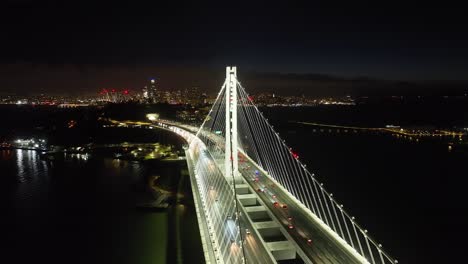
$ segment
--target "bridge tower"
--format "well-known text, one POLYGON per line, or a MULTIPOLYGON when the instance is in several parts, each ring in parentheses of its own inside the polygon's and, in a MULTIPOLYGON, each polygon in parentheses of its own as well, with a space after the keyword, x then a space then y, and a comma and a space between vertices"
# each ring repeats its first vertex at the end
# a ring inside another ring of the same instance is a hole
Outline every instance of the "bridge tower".
POLYGON ((238 97, 237 94, 237 70, 235 66, 230 67, 226 67, 225 96, 226 107, 225 116, 225 175, 227 179, 234 179, 234 181, 239 178, 238 167, 238 137, 237 114, 238 97))

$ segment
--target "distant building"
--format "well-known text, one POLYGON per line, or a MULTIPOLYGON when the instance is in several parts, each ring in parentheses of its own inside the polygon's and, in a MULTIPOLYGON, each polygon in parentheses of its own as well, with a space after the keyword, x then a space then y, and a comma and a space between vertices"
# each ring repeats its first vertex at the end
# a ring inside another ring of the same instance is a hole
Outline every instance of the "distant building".
POLYGON ((145 101, 148 103, 155 103, 159 101, 158 98, 157 83, 155 78, 151 78, 153 79, 150 79, 149 84, 144 87, 142 91, 144 101, 145 101))
POLYGON ((206 94, 204 98, 203 94, 200 91, 199 87, 190 87, 192 88, 185 89, 183 93, 184 100, 186 104, 195 105, 199 105, 203 103, 204 99, 206 99, 206 94))

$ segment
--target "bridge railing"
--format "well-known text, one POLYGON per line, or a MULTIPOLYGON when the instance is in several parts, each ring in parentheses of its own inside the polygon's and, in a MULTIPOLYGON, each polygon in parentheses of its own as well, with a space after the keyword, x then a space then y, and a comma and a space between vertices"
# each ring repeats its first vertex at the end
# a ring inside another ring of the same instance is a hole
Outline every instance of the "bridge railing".
POLYGON ((195 131, 194 127, 185 125, 180 123, 166 120, 157 120, 156 123, 160 128, 171 130, 185 139, 189 145, 186 153, 190 155, 190 164, 193 169, 194 178, 201 205, 200 211, 203 215, 203 218, 206 222, 208 236, 206 237, 209 241, 210 247, 213 251, 214 258, 213 263, 229 263, 238 264, 245 263, 245 259, 243 251, 243 245, 240 232, 238 227, 240 219, 236 213, 235 198, 235 194, 225 178, 223 173, 215 163, 213 158, 202 141, 194 135, 195 131))

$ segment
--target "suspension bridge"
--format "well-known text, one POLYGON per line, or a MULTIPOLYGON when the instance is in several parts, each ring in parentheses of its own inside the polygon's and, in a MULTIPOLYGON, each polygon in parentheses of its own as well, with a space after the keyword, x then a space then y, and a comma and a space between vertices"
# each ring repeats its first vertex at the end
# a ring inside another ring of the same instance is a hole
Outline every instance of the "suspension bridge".
POLYGON ((383 263, 398 263, 369 234, 324 187, 299 159, 259 110, 238 80, 236 67, 227 67, 225 80, 209 113, 200 128, 174 122, 162 120, 154 121, 158 126, 178 134, 187 141, 186 153, 206 263, 383 263))

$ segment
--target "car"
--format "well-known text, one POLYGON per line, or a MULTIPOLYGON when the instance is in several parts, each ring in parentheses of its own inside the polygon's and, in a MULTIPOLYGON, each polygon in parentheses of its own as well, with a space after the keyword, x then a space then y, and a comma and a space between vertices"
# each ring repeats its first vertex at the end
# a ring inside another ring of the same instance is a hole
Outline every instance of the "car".
POLYGON ((274 204, 273 205, 276 207, 278 207, 279 203, 276 201, 272 203, 274 204))
POLYGON ((287 209, 288 208, 286 204, 283 204, 282 207, 283 209, 287 209))
POLYGON ((307 239, 307 243, 310 244, 312 244, 312 240, 311 239, 307 239))
POLYGON ((290 229, 294 229, 294 226, 291 224, 289 224, 288 227, 290 229))
POLYGON ((290 216, 288 216, 288 221, 292 221, 293 218, 290 216))

